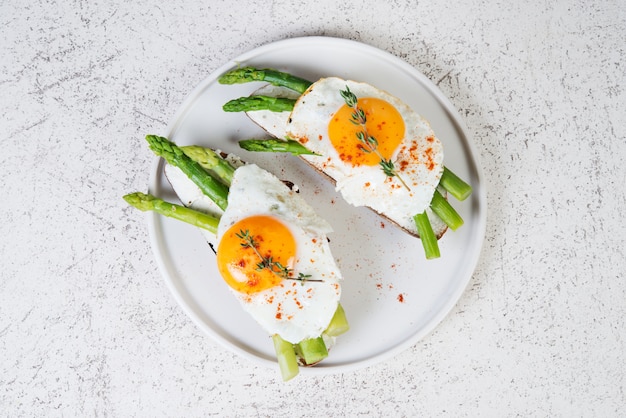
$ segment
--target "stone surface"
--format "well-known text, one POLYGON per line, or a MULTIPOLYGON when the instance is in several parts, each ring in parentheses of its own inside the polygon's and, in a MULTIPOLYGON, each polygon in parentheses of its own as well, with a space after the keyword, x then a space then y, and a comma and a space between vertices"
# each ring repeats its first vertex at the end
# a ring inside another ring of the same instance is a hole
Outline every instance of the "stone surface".
POLYGON ((42 1, 0 2, 0 126, 4 137, 0 163, 4 201, 0 209, 0 416, 592 416, 626 416, 626 225, 623 213, 626 202, 626 48, 626 6, 620 1, 501 2, 494 0, 474 0, 451 5, 438 2, 360 2, 250 1, 126 2, 42 1), (153 157, 141 139, 146 132, 163 132, 186 95, 216 67, 245 51, 276 40, 303 35, 326 35, 352 39, 384 49, 409 62, 439 86, 463 117, 479 153, 488 189, 488 224, 481 259, 470 285, 453 311, 432 334, 391 360, 359 371, 282 383, 274 370, 259 367, 211 342, 178 307, 161 277, 151 250, 145 218, 127 207, 120 196, 128 191, 146 189, 153 157))

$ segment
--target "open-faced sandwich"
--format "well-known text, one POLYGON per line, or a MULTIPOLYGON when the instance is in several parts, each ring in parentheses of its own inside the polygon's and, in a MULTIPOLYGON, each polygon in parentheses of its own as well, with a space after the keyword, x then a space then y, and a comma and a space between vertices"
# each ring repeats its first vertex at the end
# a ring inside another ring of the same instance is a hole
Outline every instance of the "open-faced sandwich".
POLYGON ((337 336, 348 330, 348 324, 340 301, 342 276, 332 256, 327 236, 333 229, 289 185, 255 164, 245 164, 234 155, 225 155, 210 149, 197 146, 178 146, 164 137, 149 135, 146 138, 152 150, 166 161, 165 174, 183 205, 166 202, 154 196, 138 192, 123 196, 128 203, 143 211, 150 210, 200 227, 216 254, 218 270, 234 296, 245 310, 265 329, 272 339, 283 379, 288 380, 298 375, 298 365, 314 365, 326 357, 337 336))
POLYGON ((470 195, 472 188, 444 165, 443 146, 427 121, 399 99, 369 84, 332 77, 323 78, 313 83, 290 74, 274 70, 246 67, 232 70, 218 78, 220 83, 229 84, 262 81, 267 83, 250 96, 235 99, 222 106, 226 112, 242 111, 275 138, 242 140, 239 145, 248 151, 290 152, 297 155, 331 180, 347 202, 355 206, 366 206, 393 222, 407 232, 421 238, 427 259, 440 256, 437 240, 442 237, 448 228, 455 230, 463 224, 463 220, 448 201, 448 193, 461 201, 470 195))

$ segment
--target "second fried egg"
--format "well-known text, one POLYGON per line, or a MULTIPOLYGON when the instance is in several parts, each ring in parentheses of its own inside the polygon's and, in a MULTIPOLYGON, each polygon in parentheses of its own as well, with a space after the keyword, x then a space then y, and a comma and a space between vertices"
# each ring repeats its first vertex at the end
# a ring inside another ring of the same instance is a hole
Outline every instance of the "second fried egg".
POLYGON ((230 188, 227 208, 220 220, 217 236, 217 262, 220 273, 243 307, 270 335, 278 334, 285 340, 295 344, 305 339, 319 337, 328 326, 337 308, 341 293, 341 274, 332 255, 326 234, 332 231, 330 224, 316 214, 300 195, 290 189, 272 174, 253 164, 248 164, 236 169, 230 188))
POLYGON ((387 216, 409 231, 417 231, 412 217, 428 208, 443 171, 443 147, 427 121, 399 99, 369 84, 329 77, 315 82, 297 101, 287 124, 287 136, 300 142, 307 148, 322 156, 302 156, 311 164, 335 180, 337 189, 347 202, 355 206, 367 206, 387 216), (352 116, 356 108, 348 106, 340 91, 350 90, 358 99, 355 107, 363 112, 367 120, 364 126, 354 122, 352 116), (364 130, 367 136, 375 138, 374 146, 367 148, 357 135, 364 130), (395 175, 391 176, 384 172, 380 164, 384 160, 392 162, 395 175))

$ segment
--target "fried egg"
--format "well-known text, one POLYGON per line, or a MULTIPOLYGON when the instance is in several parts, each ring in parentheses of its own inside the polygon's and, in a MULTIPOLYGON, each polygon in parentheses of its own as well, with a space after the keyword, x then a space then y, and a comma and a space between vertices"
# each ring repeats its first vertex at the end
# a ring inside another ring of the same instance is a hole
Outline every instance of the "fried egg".
POLYGON ((273 175, 253 164, 248 164, 236 169, 230 188, 227 208, 221 217, 217 234, 217 264, 224 281, 246 311, 271 335, 278 334, 285 340, 295 344, 305 339, 319 337, 328 326, 337 308, 341 293, 341 274, 331 253, 327 235, 332 229, 328 222, 318 216, 310 205, 273 175))
POLYGON ((288 119, 283 137, 294 139, 321 156, 301 156, 309 163, 335 180, 336 188, 347 202, 355 206, 367 206, 386 216, 408 231, 417 233, 413 217, 428 209, 434 193, 443 172, 443 147, 427 121, 399 99, 368 84, 332 77, 328 77, 313 83, 306 92, 299 97, 288 119), (357 135, 359 131, 364 132, 363 126, 354 123, 351 116, 354 108, 348 106, 340 93, 347 88, 358 98, 357 107, 363 111, 366 117, 365 132, 376 139, 373 149, 367 148, 357 135), (395 175, 390 177, 381 167, 381 161, 392 161, 395 175))

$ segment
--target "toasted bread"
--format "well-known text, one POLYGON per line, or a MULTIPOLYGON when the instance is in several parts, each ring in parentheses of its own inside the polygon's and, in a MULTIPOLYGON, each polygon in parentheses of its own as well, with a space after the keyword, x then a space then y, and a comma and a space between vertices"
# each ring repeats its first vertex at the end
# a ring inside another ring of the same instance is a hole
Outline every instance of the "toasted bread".
MULTIPOLYGON (((285 139, 287 136, 288 127, 290 120, 291 112, 287 111, 281 112, 274 112, 265 110, 246 111, 247 116, 270 135, 279 139, 285 139)), ((271 85, 267 85, 262 87, 253 93, 255 95, 262 95, 274 97, 281 97, 296 98, 300 95, 286 88, 271 85)), ((448 227, 438 216, 434 214, 430 208, 426 208, 426 212, 436 237, 439 239, 444 235, 448 227)), ((336 184, 335 178, 321 168, 319 164, 313 164, 312 161, 315 157, 300 155, 299 158, 315 169, 315 171, 334 184, 336 184)), ((395 220, 386 214, 370 207, 376 213, 409 234, 419 238, 418 232, 414 229, 410 229, 402 226, 395 220)), ((443 196, 447 198, 446 190, 439 189, 443 196)))

